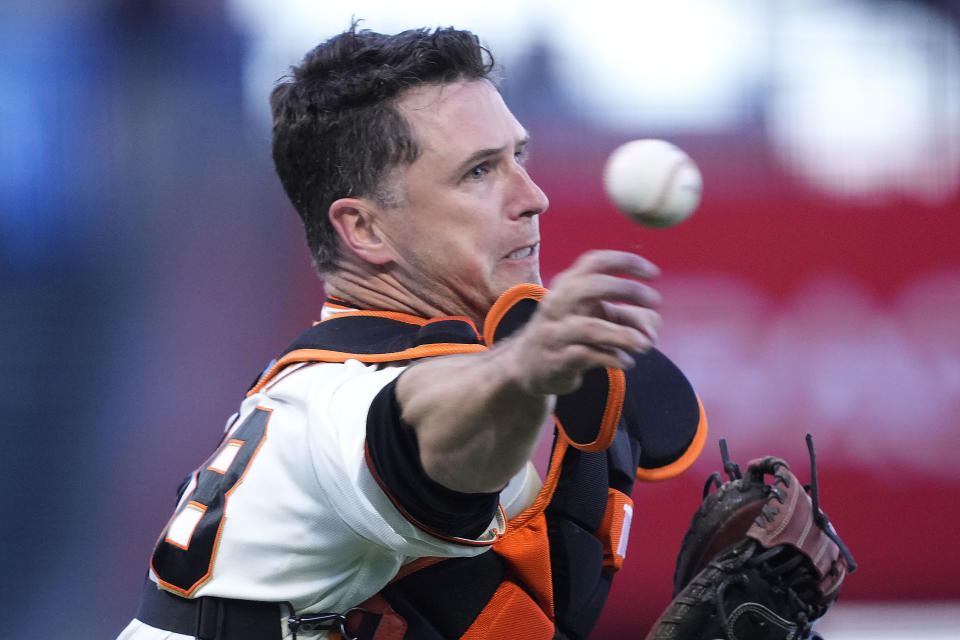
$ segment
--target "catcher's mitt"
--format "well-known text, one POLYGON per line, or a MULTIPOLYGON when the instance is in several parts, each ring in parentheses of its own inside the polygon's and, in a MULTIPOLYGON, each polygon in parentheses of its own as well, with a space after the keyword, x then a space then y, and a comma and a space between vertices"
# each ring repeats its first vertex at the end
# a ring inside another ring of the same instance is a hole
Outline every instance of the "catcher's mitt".
POLYGON ((837 598, 845 575, 856 568, 856 563, 819 506, 815 455, 811 435, 806 435, 811 465, 811 485, 803 486, 782 459, 770 457, 751 461, 744 477, 738 464, 731 462, 724 439, 720 441, 721 455, 729 481, 722 483, 720 473, 714 472, 705 484, 703 503, 694 516, 679 553, 674 580, 674 599, 647 636, 647 640, 804 640, 811 637, 812 623, 824 615, 837 598))

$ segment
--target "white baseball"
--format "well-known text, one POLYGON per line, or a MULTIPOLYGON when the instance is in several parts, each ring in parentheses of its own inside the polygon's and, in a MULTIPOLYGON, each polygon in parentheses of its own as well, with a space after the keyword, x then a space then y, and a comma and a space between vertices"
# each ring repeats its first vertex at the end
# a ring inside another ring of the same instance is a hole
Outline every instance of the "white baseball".
POLYGON ((628 217, 639 224, 654 228, 665 228, 673 226, 687 219, 699 205, 702 191, 702 175, 693 160, 680 148, 664 140, 652 139, 639 139, 625 143, 613 151, 606 162, 603 175, 606 192, 620 210, 628 217))

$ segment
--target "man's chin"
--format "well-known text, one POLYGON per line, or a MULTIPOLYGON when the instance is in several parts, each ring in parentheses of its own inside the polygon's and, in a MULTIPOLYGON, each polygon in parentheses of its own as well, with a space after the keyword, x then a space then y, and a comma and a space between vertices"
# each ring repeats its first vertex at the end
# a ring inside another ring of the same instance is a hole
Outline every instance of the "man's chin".
POLYGON ((501 285, 494 301, 497 299, 510 289, 518 285, 531 284, 539 286, 543 286, 541 277, 539 272, 533 272, 522 278, 513 278, 504 281, 501 285))
POLYGON ((503 282, 506 286, 502 287, 504 291, 519 284, 534 284, 542 287, 542 280, 540 272, 539 265, 532 265, 523 269, 513 269, 512 273, 504 274, 503 282))

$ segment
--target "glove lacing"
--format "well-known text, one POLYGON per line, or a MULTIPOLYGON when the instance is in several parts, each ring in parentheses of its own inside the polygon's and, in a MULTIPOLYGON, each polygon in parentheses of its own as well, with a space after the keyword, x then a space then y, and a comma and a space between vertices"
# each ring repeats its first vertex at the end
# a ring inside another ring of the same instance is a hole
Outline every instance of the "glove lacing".
MULTIPOLYGON (((817 598, 818 576, 805 557, 787 545, 781 545, 756 553, 761 546, 755 542, 741 551, 749 554, 742 565, 765 575, 773 584, 773 594, 784 598, 795 613, 791 620, 797 625, 789 640, 824 640, 817 634, 812 634, 812 624, 825 614, 828 607, 811 605, 817 598)), ((850 573, 857 566, 849 550, 839 537, 826 514, 819 507, 819 491, 815 451, 811 434, 806 434, 806 441, 810 458, 811 483, 803 486, 811 496, 815 524, 836 544, 847 563, 850 573)), ((752 482, 763 482, 763 475, 768 472, 774 475, 773 485, 765 485, 778 504, 784 504, 786 493, 784 489, 790 486, 790 476, 779 472, 783 468, 789 468, 783 461, 770 457, 751 470, 748 478, 738 485, 745 492, 752 482)), ((727 589, 738 584, 749 584, 749 577, 745 571, 724 578, 713 594, 714 605, 728 636, 732 634, 728 614, 724 606, 724 596, 727 589)), ((744 479, 740 466, 731 461, 725 439, 720 439, 720 447, 724 471, 731 481, 744 479)), ((767 501, 754 521, 762 528, 774 520, 780 509, 767 501)), ((703 491, 704 499, 714 487, 719 488, 723 485, 719 471, 708 476, 703 491)), ((723 559, 715 559, 709 563, 722 571, 724 567, 723 559)))

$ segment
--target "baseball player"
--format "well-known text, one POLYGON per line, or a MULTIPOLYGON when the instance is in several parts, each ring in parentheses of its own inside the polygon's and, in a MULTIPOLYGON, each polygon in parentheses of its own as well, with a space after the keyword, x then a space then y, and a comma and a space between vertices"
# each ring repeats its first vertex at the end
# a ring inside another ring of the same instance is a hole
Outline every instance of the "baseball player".
POLYGON ((191 474, 154 549, 136 617, 120 635, 121 640, 259 639, 336 637, 374 639, 585 638, 594 625, 627 549, 634 479, 660 480, 684 471, 699 454, 707 433, 700 403, 683 374, 653 347, 659 328, 658 293, 646 283, 658 269, 640 256, 616 251, 588 251, 557 277, 550 292, 540 287, 539 220, 549 201, 525 170, 528 136, 491 83, 492 59, 473 34, 453 29, 415 30, 387 36, 354 27, 315 48, 272 93, 273 154, 278 176, 304 223, 310 250, 329 296, 318 323, 293 341, 249 390, 216 450, 191 474), (550 468, 542 479, 529 461, 545 423, 555 425, 550 468))

